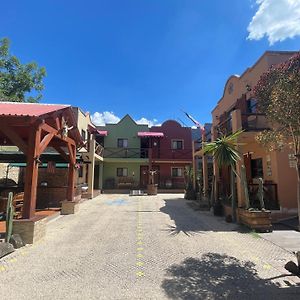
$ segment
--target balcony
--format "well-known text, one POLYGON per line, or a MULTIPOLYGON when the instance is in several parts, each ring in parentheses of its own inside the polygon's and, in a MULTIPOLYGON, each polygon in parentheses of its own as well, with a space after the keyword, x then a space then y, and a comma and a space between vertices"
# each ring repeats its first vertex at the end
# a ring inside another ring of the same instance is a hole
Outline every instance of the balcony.
POLYGON ((252 113, 243 113, 242 115, 241 113, 242 124, 242 128, 246 131, 261 131, 267 129, 269 129, 269 127, 268 123, 264 114, 252 113))
POLYGON ((125 158, 129 159, 140 158, 148 158, 149 154, 149 149, 147 148, 104 148, 104 158, 125 158))
POLYGON ((152 149, 152 158, 154 161, 159 160, 192 160, 192 149, 175 149, 167 148, 169 149, 162 148, 160 149, 152 149))

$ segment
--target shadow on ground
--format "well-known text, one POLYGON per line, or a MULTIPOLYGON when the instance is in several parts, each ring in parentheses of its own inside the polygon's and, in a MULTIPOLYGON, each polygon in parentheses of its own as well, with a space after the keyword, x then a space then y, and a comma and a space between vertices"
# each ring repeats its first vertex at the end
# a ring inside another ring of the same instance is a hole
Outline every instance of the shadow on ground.
MULTIPOLYGON (((300 287, 289 287, 283 288, 278 284, 273 283, 271 279, 262 279, 258 277, 254 264, 250 261, 242 262, 235 258, 230 256, 213 253, 206 253, 200 259, 192 258, 187 258, 180 264, 175 264, 169 267, 166 271, 166 277, 161 286, 169 298, 174 299, 185 299, 189 300, 196 299, 265 299, 299 299, 300 287)), ((288 276, 284 274, 277 278, 288 276)))
POLYGON ((171 235, 175 235, 181 232, 189 236, 199 233, 205 233, 205 231, 239 231, 239 226, 235 224, 228 224, 218 218, 211 216, 209 212, 205 212, 201 216, 199 211, 196 212, 186 205, 186 200, 179 198, 175 198, 173 199, 165 199, 165 206, 159 209, 161 212, 169 215, 170 218, 175 222, 174 226, 167 225, 166 231, 168 231, 171 235))

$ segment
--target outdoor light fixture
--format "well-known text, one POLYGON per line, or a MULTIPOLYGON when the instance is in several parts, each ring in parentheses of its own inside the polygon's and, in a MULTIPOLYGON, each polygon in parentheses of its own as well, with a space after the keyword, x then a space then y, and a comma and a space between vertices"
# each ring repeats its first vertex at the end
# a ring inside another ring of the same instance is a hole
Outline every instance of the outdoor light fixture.
POLYGON ((252 90, 251 86, 248 84, 246 84, 246 89, 248 92, 252 90))

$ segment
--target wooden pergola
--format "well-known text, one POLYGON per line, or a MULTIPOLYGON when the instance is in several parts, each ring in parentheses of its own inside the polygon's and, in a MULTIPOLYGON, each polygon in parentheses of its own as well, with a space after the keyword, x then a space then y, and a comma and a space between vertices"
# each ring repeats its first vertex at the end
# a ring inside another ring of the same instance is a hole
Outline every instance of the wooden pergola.
POLYGON ((82 143, 82 139, 78 130, 74 114, 71 106, 65 105, 37 104, 8 102, 0 102, 0 145, 11 146, 16 146, 23 152, 26 157, 26 173, 24 187, 24 198, 23 219, 32 219, 35 215, 37 191, 38 167, 41 162, 40 157, 47 147, 53 147, 69 165, 68 177, 67 200, 74 201, 75 185, 75 175, 76 153, 77 146, 82 143))

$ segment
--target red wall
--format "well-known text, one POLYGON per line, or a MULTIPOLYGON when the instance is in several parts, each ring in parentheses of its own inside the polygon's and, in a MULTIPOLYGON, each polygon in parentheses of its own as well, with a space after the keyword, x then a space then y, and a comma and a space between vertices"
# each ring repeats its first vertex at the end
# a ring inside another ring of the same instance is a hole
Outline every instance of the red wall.
POLYGON ((165 137, 161 138, 152 139, 152 142, 150 146, 152 148, 152 152, 153 166, 159 166, 159 185, 161 188, 165 188, 166 181, 172 181, 172 188, 184 188, 184 177, 172 177, 171 172, 171 167, 180 167, 185 168, 189 163, 184 163, 180 161, 188 161, 192 162, 192 135, 191 128, 187 127, 183 127, 177 122, 172 120, 168 120, 160 126, 155 126, 150 128, 150 132, 163 132, 165 137), (171 142, 174 139, 183 140, 183 150, 178 150, 172 149, 171 142), (155 147, 154 143, 158 144, 155 147))
POLYGON ((154 146, 154 141, 157 141, 158 139, 152 141, 153 159, 169 159, 188 160, 192 160, 192 137, 191 128, 187 127, 182 127, 177 121, 169 120, 165 122, 160 126, 154 126, 150 128, 150 132, 164 132, 164 138, 159 138, 159 142, 157 146, 154 146), (171 143, 172 139, 180 139, 184 141, 184 145, 183 150, 175 150, 171 149, 171 143))

